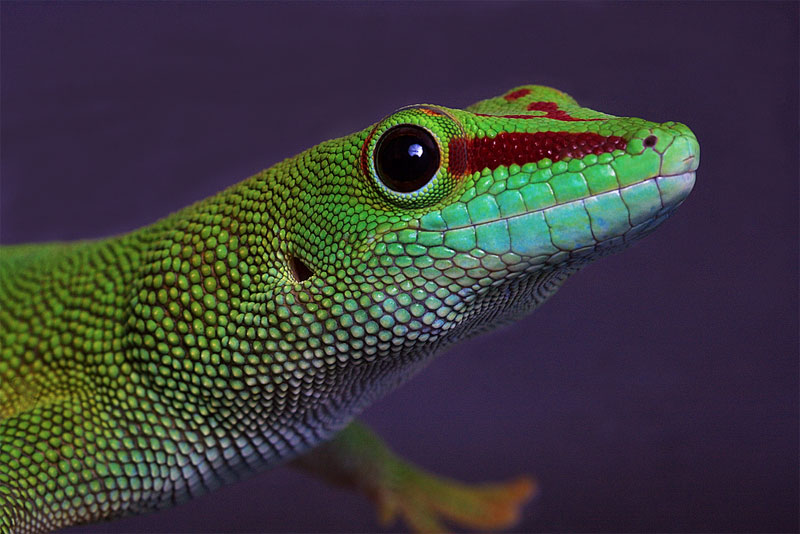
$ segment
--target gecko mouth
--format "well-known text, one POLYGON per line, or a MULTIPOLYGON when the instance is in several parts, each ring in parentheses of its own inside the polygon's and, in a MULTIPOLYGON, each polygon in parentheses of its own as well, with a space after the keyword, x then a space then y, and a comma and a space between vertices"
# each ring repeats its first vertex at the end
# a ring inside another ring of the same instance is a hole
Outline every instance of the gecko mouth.
POLYGON ((478 248, 487 253, 502 255, 512 253, 529 265, 547 262, 551 264, 560 263, 568 259, 596 253, 604 255, 621 249, 650 232, 673 213, 692 190, 695 180, 695 170, 678 174, 656 176, 633 184, 562 203, 493 219, 488 221, 451 227, 444 234, 472 234, 478 248))
POLYGON ((586 204, 594 199, 606 198, 610 195, 619 195, 622 199, 629 212, 631 227, 648 218, 648 211, 655 215, 659 211, 677 207, 686 198, 693 188, 695 180, 695 170, 679 174, 671 175, 659 175, 634 184, 587 196, 577 199, 516 214, 476 223, 459 225, 448 227, 446 231, 450 231, 471 228, 477 228, 489 225, 521 219, 540 213, 547 213, 552 211, 586 204), (653 186, 657 187, 659 204, 658 209, 653 205, 635 205, 631 202, 625 202, 624 197, 629 197, 639 189, 653 186))

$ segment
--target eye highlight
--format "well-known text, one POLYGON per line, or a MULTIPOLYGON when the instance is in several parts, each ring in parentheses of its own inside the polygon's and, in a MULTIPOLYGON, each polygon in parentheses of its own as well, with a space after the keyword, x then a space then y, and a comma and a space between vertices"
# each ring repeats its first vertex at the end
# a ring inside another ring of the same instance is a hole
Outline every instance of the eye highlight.
POLYGON ((378 141, 374 153, 375 169, 380 180, 385 186, 394 191, 402 193, 409 193, 422 189, 433 179, 440 167, 441 157, 439 146, 436 140, 426 129, 419 126, 408 124, 402 124, 394 127, 385 132, 378 141))

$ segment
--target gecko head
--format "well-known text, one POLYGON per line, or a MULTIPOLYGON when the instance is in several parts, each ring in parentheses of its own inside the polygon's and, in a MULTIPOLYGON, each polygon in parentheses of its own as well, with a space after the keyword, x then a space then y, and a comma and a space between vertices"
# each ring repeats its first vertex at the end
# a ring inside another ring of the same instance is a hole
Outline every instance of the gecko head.
POLYGON ((283 194, 277 238, 291 285, 283 290, 292 302, 312 302, 309 319, 319 330, 320 347, 298 349, 297 359, 311 349, 325 355, 332 363, 400 355, 405 359, 433 353, 449 343, 484 331, 529 312, 555 291, 566 277, 596 258, 623 249, 661 224, 684 200, 692 189, 700 153, 695 136, 685 125, 615 117, 579 107, 573 99, 560 91, 540 86, 525 86, 461 110, 429 105, 404 107, 367 129, 321 145, 288 161, 274 179, 288 181, 283 189, 269 185, 260 198, 283 194), (296 187, 297 175, 314 182, 312 187, 296 187))
POLYGON ((381 121, 367 134, 360 151, 361 172, 385 213, 394 216, 369 249, 367 260, 376 279, 417 289, 416 315, 434 325, 454 325, 472 317, 471 328, 482 332, 485 312, 490 309, 494 319, 525 313, 545 299, 567 275, 596 258, 623 249, 658 226, 684 201, 693 186, 700 153, 696 138, 685 125, 672 122, 660 124, 632 118, 618 118, 579 107, 573 99, 560 91, 540 86, 525 86, 462 111, 427 105, 405 107, 381 121))

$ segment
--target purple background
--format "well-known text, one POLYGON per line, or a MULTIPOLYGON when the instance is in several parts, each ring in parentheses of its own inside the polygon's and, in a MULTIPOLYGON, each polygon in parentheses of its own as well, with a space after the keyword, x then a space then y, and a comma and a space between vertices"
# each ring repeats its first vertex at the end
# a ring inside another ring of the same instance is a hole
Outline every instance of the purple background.
MULTIPOLYGON (((2 92, 1 243, 94 237, 135 229, 325 139, 358 130, 405 104, 428 102, 460 108, 523 83, 542 83, 566 90, 586 106, 614 114, 685 122, 697 133, 702 149, 696 188, 684 206, 657 233, 622 254, 602 260, 573 278, 542 310, 515 325, 457 347, 363 416, 397 451, 440 473, 472 482, 535 473, 543 488, 540 499, 525 509, 520 531, 789 531, 798 529, 798 3, 544 4, 523 3, 393 4, 42 4, 2 2, 2 92)), ((77 529, 71 532, 368 531, 378 528, 368 501, 280 468, 162 513, 77 529)))

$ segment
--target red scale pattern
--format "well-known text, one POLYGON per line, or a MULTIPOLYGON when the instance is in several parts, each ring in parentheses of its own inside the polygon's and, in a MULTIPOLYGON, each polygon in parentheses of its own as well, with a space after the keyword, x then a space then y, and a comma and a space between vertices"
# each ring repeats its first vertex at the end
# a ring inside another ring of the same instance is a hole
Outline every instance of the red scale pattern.
POLYGON ((594 121, 605 120, 600 118, 590 119, 586 119, 574 118, 564 111, 559 109, 555 102, 533 102, 527 105, 527 111, 541 111, 547 114, 543 117, 563 121, 594 121))
POLYGON ((504 99, 508 101, 513 101, 528 95, 531 91, 528 89, 524 88, 520 89, 511 92, 504 96, 504 99))
MULTIPOLYGON (((627 142, 624 138, 617 136, 605 136, 589 132, 578 133, 562 132, 538 132, 534 133, 501 133, 493 138, 474 138, 466 141, 467 164, 457 165, 458 169, 451 167, 451 173, 456 174, 464 168, 469 173, 479 171, 487 167, 492 170, 500 166, 515 164, 521 165, 537 162, 545 158, 557 161, 567 158, 581 158, 589 154, 598 154, 626 149, 627 142)), ((450 146, 451 154, 463 148, 453 143, 464 143, 464 140, 452 140, 450 146)))
POLYGON ((476 113, 477 116, 492 117, 520 119, 540 119, 544 118, 562 121, 594 121, 607 120, 602 118, 585 119, 573 117, 563 110, 559 109, 557 104, 553 102, 532 102, 525 108, 529 111, 536 111, 545 112, 545 115, 522 115, 518 114, 506 115, 499 115, 476 113))

